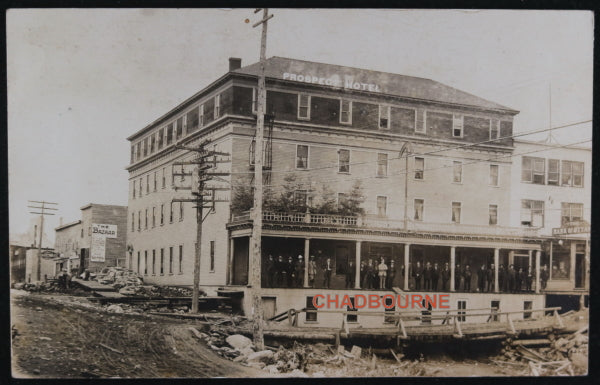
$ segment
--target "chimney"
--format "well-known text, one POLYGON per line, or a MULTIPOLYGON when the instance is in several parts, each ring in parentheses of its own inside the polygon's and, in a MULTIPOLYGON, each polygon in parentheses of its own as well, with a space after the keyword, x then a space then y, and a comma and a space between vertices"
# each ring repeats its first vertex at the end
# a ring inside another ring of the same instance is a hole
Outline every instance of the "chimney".
POLYGON ((240 68, 241 68, 241 64, 242 60, 241 58, 236 58, 230 57, 229 60, 229 72, 231 72, 240 68))

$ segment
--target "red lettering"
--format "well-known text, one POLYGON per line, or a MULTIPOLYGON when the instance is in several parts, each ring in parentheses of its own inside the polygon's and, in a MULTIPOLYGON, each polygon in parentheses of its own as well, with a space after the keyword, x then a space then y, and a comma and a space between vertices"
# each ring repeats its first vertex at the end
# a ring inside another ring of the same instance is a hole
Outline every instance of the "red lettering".
POLYGON ((352 304, 348 295, 344 295, 344 296, 340 305, 341 308, 348 307, 352 309, 353 308, 352 304))
POLYGON ((364 308, 367 304, 367 301, 365 296, 361 294, 357 294, 354 298, 354 309, 360 309, 364 308), (358 299, 362 299, 362 303, 360 306, 359 303, 358 299))
POLYGON ((389 294, 385 294, 382 299, 384 308, 387 309, 393 309, 395 306, 394 299, 395 299, 393 295, 389 294), (387 298, 391 299, 391 304, 388 305, 386 301, 387 298))
POLYGON ((443 295, 439 295, 439 308, 442 309, 449 309, 450 307, 448 303, 449 301, 449 294, 441 294, 443 295), (446 305, 443 304, 446 303, 446 305))
POLYGON ((317 299, 318 298, 326 298, 323 296, 324 295, 318 294, 313 297, 312 303, 315 308, 319 309, 323 307, 324 307, 325 304, 323 303, 319 305, 317 299))
POLYGON ((437 295, 433 295, 433 299, 429 296, 431 295, 426 295, 425 298, 425 307, 428 308, 429 308, 430 305, 432 308, 436 308, 436 299, 437 295))
POLYGON ((375 308, 379 308, 381 304, 380 302, 380 298, 378 295, 374 294, 370 294, 369 297, 369 303, 368 307, 371 309, 375 308))
POLYGON ((405 304, 403 307, 401 300, 403 296, 402 295, 398 295, 397 298, 397 305, 398 307, 403 309, 408 308, 409 304, 409 300, 407 296, 404 296, 405 300, 405 304))
POLYGON ((423 307, 421 303, 423 298, 422 297, 420 294, 414 294, 412 295, 411 296, 411 308, 415 309, 415 304, 417 304, 419 308, 423 308, 423 307))
POLYGON ((333 301, 331 298, 332 298, 330 295, 327 295, 327 306, 328 310, 330 308, 330 304, 335 304, 335 308, 339 308, 338 295, 333 296, 333 301))

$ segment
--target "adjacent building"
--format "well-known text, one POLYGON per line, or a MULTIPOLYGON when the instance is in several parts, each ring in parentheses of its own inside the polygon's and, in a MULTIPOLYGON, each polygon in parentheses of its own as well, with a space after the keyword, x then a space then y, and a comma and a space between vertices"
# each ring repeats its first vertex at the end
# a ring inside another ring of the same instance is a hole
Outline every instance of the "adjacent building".
MULTIPOLYGON (((543 307, 545 301, 538 282, 546 239, 540 235, 538 225, 525 226, 514 220, 514 186, 523 184, 514 177, 513 119, 517 111, 428 79, 272 56, 266 63, 268 128, 265 133, 265 204, 262 245, 263 301, 266 314, 310 306, 314 295, 342 290, 352 296, 378 286, 366 278, 356 266, 376 266, 383 260, 392 272, 378 294, 392 289, 418 292, 435 290, 448 292, 452 309, 498 308, 509 311, 543 307), (510 265, 534 270, 536 279, 529 292, 506 293, 502 271, 510 265), (450 280, 439 278, 428 289, 412 274, 428 264, 442 270, 448 265, 450 280), (307 260, 315 261, 315 276, 284 277, 285 263, 270 264, 270 256, 298 267, 294 271, 312 270, 307 260), (483 267, 490 272, 493 284, 479 293, 477 270, 483 267), (468 283, 464 272, 467 264, 472 273, 468 283)), ((252 264, 248 254, 252 223, 248 211, 251 205, 242 200, 253 183, 258 63, 242 67, 240 59, 230 59, 228 72, 201 91, 127 138, 131 144, 127 228, 129 245, 127 265, 151 283, 191 285, 196 235, 196 215, 192 203, 173 202, 172 199, 189 197, 189 193, 175 188, 186 184, 184 174, 192 169, 174 163, 193 159, 194 155, 175 147, 176 143, 191 146, 209 139, 216 150, 231 154, 231 163, 218 164, 217 170, 232 173, 225 178, 232 190, 220 198, 229 198, 230 203, 216 202, 204 221, 200 270, 200 285, 210 293, 225 287, 245 293, 252 264)), ((342 314, 312 314, 299 320, 304 325, 339 322, 342 314)), ((355 317, 355 322, 373 324, 386 323, 386 317, 355 317)))

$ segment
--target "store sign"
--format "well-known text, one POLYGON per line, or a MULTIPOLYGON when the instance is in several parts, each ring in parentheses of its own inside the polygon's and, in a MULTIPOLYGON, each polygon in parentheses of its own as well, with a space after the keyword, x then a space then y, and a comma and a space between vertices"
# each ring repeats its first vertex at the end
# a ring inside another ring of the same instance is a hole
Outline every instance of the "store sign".
POLYGON ((556 228, 552 228, 552 235, 562 235, 577 234, 590 233, 591 229, 590 224, 585 221, 576 221, 567 223, 564 227, 556 228))
POLYGON ((105 262, 106 242, 106 237, 98 235, 93 234, 91 241, 90 262, 105 262))
POLYGON ((97 235, 103 236, 106 238, 116 238, 117 236, 117 225, 103 224, 92 224, 92 236, 97 235))
POLYGON ((381 92, 381 88, 378 84, 357 82, 350 76, 344 76, 344 78, 337 74, 327 77, 317 76, 314 74, 298 74, 285 72, 283 75, 283 79, 305 83, 317 84, 356 90, 375 92, 381 92))

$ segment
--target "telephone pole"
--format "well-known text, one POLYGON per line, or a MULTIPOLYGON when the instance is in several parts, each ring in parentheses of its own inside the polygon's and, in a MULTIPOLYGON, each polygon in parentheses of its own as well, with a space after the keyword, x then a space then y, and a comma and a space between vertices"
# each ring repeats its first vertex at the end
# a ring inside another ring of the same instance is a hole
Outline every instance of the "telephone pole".
MULTIPOLYGON (((196 153, 195 159, 190 161, 173 162, 173 175, 182 177, 189 176, 191 181, 190 186, 174 186, 174 190, 191 190, 192 198, 178 198, 172 199, 172 202, 191 202, 197 204, 193 207, 197 209, 197 235, 195 251, 193 284, 192 303, 192 313, 198 313, 200 273, 201 248, 202 240, 202 224, 210 212, 215 210, 215 202, 226 202, 229 200, 223 199, 217 199, 215 195, 217 191, 229 190, 229 187, 221 187, 207 186, 206 182, 219 178, 221 176, 229 176, 230 172, 224 172, 208 171, 215 168, 218 163, 226 163, 230 160, 217 159, 217 156, 229 156, 230 154, 213 150, 207 150, 206 146, 211 143, 206 139, 196 147, 190 147, 179 144, 175 147, 196 153), (184 167, 191 165, 196 166, 194 172, 185 172, 184 167), (203 208, 209 209, 208 213, 203 217, 203 208), (176 166, 183 167, 179 173, 175 171, 176 166)), ((225 181, 223 178, 218 180, 225 181)))
MULTIPOLYGON (((251 240, 251 251, 249 269, 249 281, 248 283, 251 288, 252 298, 253 342, 257 349, 264 350, 264 340, 263 329, 264 317, 260 290, 261 286, 261 258, 262 254, 261 247, 262 236, 263 192, 263 153, 264 121, 266 110, 266 96, 265 75, 267 32, 268 20, 274 16, 268 14, 268 8, 263 8, 263 13, 262 20, 254 24, 253 28, 262 25, 261 43, 260 50, 260 72, 258 80, 257 122, 256 133, 254 180, 254 198, 253 207, 251 214, 253 225, 251 240)), ((262 9, 256 9, 254 13, 258 13, 262 9)))
POLYGON ((58 205, 58 203, 55 203, 43 201, 38 201, 28 200, 29 203, 35 204, 39 204, 41 206, 28 206, 29 208, 34 209, 40 211, 30 211, 31 214, 40 214, 40 231, 38 247, 37 264, 37 281, 41 281, 41 255, 43 235, 44 219, 44 215, 56 215, 45 210, 59 210, 56 208, 45 206, 48 205, 58 205))

